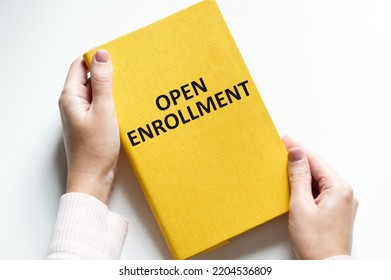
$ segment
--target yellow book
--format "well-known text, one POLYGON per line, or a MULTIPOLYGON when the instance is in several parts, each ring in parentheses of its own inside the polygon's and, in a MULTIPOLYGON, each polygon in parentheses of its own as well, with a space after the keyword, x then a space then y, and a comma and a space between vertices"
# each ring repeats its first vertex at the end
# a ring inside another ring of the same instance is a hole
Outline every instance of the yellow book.
POLYGON ((121 142, 172 254, 175 259, 185 259, 215 247, 242 233, 288 211, 289 189, 287 174, 287 153, 215 1, 206 0, 145 27, 125 35, 86 53, 84 59, 88 66, 96 49, 107 49, 111 55, 114 72, 113 92, 120 129, 121 142))

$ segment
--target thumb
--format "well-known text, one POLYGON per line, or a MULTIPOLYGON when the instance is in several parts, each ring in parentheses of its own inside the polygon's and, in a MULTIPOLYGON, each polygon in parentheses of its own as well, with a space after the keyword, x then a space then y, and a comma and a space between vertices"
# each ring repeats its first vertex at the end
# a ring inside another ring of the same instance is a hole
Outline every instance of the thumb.
POLYGON ((298 207, 304 208, 309 205, 314 204, 314 200, 312 194, 312 179, 310 167, 308 160, 305 153, 300 147, 294 147, 288 150, 288 170, 290 186, 291 191, 290 198, 290 207, 295 209, 298 207))
POLYGON ((90 70, 91 77, 92 99, 92 104, 98 107, 110 105, 112 104, 112 80, 113 76, 112 65, 110 60, 110 56, 108 52, 104 50, 98 50, 94 55, 91 63, 90 70))

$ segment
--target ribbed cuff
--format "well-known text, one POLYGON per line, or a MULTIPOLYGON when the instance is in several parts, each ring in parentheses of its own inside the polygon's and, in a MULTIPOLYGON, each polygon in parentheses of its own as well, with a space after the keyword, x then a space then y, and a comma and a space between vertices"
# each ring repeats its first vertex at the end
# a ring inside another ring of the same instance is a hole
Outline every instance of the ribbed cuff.
POLYGON ((119 259, 121 254, 128 227, 128 219, 109 211, 106 205, 94 197, 87 194, 79 193, 68 193, 61 197, 57 219, 52 242, 50 246, 48 258, 56 259, 65 256, 73 255, 77 258, 88 259, 119 259))

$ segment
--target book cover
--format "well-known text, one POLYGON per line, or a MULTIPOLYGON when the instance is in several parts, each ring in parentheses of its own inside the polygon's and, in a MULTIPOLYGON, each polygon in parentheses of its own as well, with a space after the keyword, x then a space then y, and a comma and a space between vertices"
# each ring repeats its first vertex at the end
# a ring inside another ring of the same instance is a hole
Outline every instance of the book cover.
POLYGON ((90 51, 83 55, 88 66, 96 49, 107 49, 110 53, 114 70, 113 93, 120 130, 121 141, 140 184, 172 254, 175 259, 185 259, 215 247, 246 231, 288 211, 289 191, 287 172, 287 153, 229 30, 215 1, 206 0, 145 27, 125 35, 90 51))

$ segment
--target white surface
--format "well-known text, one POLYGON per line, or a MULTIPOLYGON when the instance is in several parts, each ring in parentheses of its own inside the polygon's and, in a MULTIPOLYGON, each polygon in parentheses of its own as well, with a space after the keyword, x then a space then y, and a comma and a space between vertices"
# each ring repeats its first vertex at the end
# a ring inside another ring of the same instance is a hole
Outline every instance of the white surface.
MULTIPOLYGON (((360 203, 355 226, 353 256, 358 259, 388 259, 391 246, 390 172, 391 166, 391 37, 391 2, 386 0, 327 1, 255 0, 229 1, 217 1, 275 123, 281 135, 288 134, 298 139, 327 159, 354 187, 360 203)), ((65 190, 66 166, 57 102, 70 63, 88 49, 157 20, 197 2, 193 0, 169 1, 95 1, 54 1, 50 0, 30 1, 1 0, 0 5, 0 166, 2 182, 0 200, 0 259, 40 259, 46 256, 55 220, 59 198, 65 190)), ((123 259, 169 259, 170 255, 146 202, 123 153, 121 153, 116 186, 110 205, 111 209, 129 218, 131 225, 123 253, 123 259)), ((289 259, 294 257, 290 247, 286 215, 234 239, 230 244, 199 257, 217 259, 289 259)))

